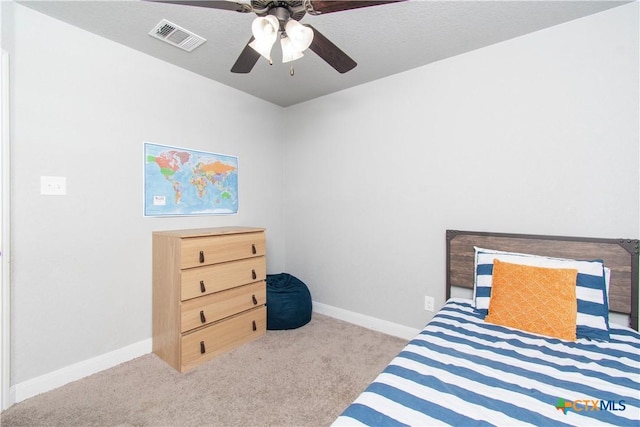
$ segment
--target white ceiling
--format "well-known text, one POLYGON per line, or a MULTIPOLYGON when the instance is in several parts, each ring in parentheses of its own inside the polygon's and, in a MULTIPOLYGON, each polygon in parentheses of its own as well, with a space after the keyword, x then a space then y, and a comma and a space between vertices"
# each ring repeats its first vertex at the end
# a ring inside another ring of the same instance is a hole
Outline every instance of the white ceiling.
POLYGON ((285 107, 486 46, 599 12, 629 2, 612 0, 552 1, 438 1, 416 0, 314 16, 308 14, 300 21, 312 25, 358 63, 356 69, 341 75, 311 51, 306 52, 304 58, 289 64, 278 63, 279 47, 274 49, 272 67, 261 57, 250 74, 234 74, 229 70, 251 36, 251 24, 256 14, 134 0, 70 1, 48 0, 44 1, 22 0, 21 4, 68 23, 273 103, 285 107), (208 41, 189 53, 147 35, 163 18, 204 38, 208 41), (290 77, 290 65, 294 65, 295 75, 290 77))

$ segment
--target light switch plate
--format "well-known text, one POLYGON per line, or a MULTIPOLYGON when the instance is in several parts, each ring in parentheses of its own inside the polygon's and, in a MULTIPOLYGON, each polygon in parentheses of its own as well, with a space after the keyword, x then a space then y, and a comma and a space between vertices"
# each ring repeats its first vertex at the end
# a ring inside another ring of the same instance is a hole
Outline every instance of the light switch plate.
POLYGON ((41 195, 66 195, 66 177, 41 176, 41 195))

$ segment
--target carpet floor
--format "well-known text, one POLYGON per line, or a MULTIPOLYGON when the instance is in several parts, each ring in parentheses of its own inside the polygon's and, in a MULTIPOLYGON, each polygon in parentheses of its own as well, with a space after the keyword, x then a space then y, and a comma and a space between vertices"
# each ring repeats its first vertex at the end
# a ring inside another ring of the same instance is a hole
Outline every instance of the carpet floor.
POLYGON ((283 331, 268 331, 266 336, 220 356, 184 374, 174 370, 153 354, 146 355, 18 403, 2 412, 0 423, 3 427, 18 426, 329 426, 406 344, 406 340, 370 330, 326 316, 314 313, 311 322, 299 329, 283 331))

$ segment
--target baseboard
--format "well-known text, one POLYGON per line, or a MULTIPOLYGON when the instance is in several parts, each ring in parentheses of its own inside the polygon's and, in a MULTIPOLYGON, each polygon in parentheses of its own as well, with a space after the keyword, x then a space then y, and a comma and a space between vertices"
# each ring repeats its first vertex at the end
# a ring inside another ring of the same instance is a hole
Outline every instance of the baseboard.
POLYGON ((13 404, 37 395, 54 389, 69 383, 149 353, 152 351, 152 338, 144 340, 105 354, 83 361, 74 364, 44 375, 17 384, 11 387, 10 396, 13 400, 13 404))
MULTIPOLYGON (((152 342, 150 338, 117 350, 68 366, 47 374, 22 382, 10 387, 7 407, 37 395, 57 388, 69 383, 104 370, 152 352, 152 342)), ((313 311, 325 315, 370 329, 390 335, 400 337, 408 340, 414 338, 421 330, 409 327, 313 301, 313 311)))
POLYGON ((421 329, 416 329, 369 316, 313 301, 313 311, 325 315, 370 329, 390 335, 395 336, 409 340, 413 338, 420 333, 421 329))

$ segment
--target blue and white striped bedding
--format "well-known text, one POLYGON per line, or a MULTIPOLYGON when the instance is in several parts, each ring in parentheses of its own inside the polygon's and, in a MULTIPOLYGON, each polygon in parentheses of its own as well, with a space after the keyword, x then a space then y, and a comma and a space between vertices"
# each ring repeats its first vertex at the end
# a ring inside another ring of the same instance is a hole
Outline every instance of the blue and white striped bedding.
POLYGON ((417 426, 440 425, 470 426, 481 425, 534 425, 538 426, 603 425, 640 425, 640 334, 628 328, 611 324, 611 342, 598 342, 581 339, 574 343, 541 336, 484 322, 482 315, 474 312, 471 300, 455 298, 449 301, 416 338, 410 341, 405 348, 333 424, 334 426, 357 425, 384 426, 406 425, 417 426))

